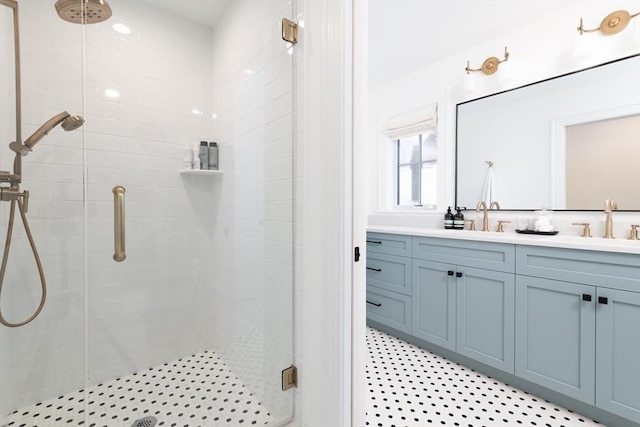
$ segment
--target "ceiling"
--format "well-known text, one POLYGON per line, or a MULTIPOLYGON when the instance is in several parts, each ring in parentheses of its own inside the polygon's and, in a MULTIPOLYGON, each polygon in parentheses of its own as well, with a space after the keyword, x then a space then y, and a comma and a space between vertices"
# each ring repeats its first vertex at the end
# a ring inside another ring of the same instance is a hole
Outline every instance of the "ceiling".
POLYGON ((146 2, 168 11, 208 26, 214 27, 229 5, 232 0, 146 0, 146 2))
POLYGON ((576 2, 576 0, 368 0, 369 16, 369 86, 374 87, 397 78, 414 70, 425 67, 442 58, 469 48, 483 41, 496 37, 503 33, 512 31, 576 2))

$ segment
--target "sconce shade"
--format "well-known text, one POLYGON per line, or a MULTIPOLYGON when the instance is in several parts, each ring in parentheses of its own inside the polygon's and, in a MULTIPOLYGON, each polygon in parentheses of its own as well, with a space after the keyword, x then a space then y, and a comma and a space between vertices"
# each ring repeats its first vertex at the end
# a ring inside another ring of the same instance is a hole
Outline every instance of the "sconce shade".
POLYGON ((500 77, 503 81, 508 82, 512 82, 515 78, 515 65, 512 61, 509 61, 502 63, 501 68, 500 77))
POLYGON ((464 93, 465 92, 471 92, 475 90, 475 75, 470 73, 466 73, 468 74, 465 74, 462 80, 462 85, 464 93))
POLYGON ((632 37, 631 35, 633 46, 637 48, 640 47, 640 20, 636 20, 631 26, 632 37))
POLYGON ((589 56, 589 47, 587 44, 587 39, 579 35, 574 37, 572 41, 572 51, 571 53, 574 60, 580 60, 585 58, 589 56))

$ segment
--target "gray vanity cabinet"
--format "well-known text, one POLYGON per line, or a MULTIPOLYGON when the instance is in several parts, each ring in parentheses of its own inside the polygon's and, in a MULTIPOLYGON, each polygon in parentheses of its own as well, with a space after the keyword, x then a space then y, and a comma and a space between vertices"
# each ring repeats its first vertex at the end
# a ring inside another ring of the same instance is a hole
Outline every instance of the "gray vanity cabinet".
POLYGON ((437 353, 439 348, 453 357, 464 356, 462 363, 479 361, 477 370, 496 368, 491 375, 535 386, 543 398, 549 389, 571 398, 566 407, 593 412, 611 425, 640 425, 640 256, 636 254, 605 252, 562 248, 379 233, 367 233, 367 317, 374 325, 387 326, 424 346, 437 353))
POLYGON ((514 245, 421 237, 413 237, 412 335, 510 373, 514 373, 514 280, 513 267, 514 245), (455 264, 446 262, 455 260, 455 264))
POLYGON ((517 248, 516 263, 516 353, 515 375, 582 401, 640 423, 640 264, 638 255, 591 252, 553 248, 539 248, 522 246, 517 248))
POLYGON ((367 233, 367 240, 366 278, 367 284, 366 300, 367 308, 367 318, 406 333, 411 333, 411 236, 407 236, 379 233, 367 233))

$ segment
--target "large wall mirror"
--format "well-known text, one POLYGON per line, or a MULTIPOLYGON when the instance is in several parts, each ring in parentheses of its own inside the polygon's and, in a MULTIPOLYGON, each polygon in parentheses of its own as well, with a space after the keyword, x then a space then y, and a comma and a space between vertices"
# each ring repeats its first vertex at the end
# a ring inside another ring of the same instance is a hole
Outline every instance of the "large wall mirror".
POLYGON ((610 198, 617 200, 620 210, 640 211, 640 54, 463 103, 457 105, 456 168, 456 206, 474 207, 485 196, 485 183, 490 183, 495 198, 504 210, 534 210, 544 207, 556 210, 603 210, 605 199, 610 198), (489 174, 489 161, 493 163, 493 172, 489 174))

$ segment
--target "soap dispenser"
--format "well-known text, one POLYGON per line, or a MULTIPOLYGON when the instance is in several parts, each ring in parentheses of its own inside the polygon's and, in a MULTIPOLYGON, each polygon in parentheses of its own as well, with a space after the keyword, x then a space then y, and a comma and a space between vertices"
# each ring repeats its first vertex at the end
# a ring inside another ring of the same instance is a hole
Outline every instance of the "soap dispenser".
POLYGON ((451 207, 449 206, 444 216, 444 228, 447 229, 453 229, 454 227, 454 216, 451 211, 451 207))
POLYGON ((454 215, 453 220, 454 218, 454 223, 453 228, 457 230, 463 230, 464 228, 464 216, 461 212, 461 208, 460 207, 456 207, 457 213, 454 215))

